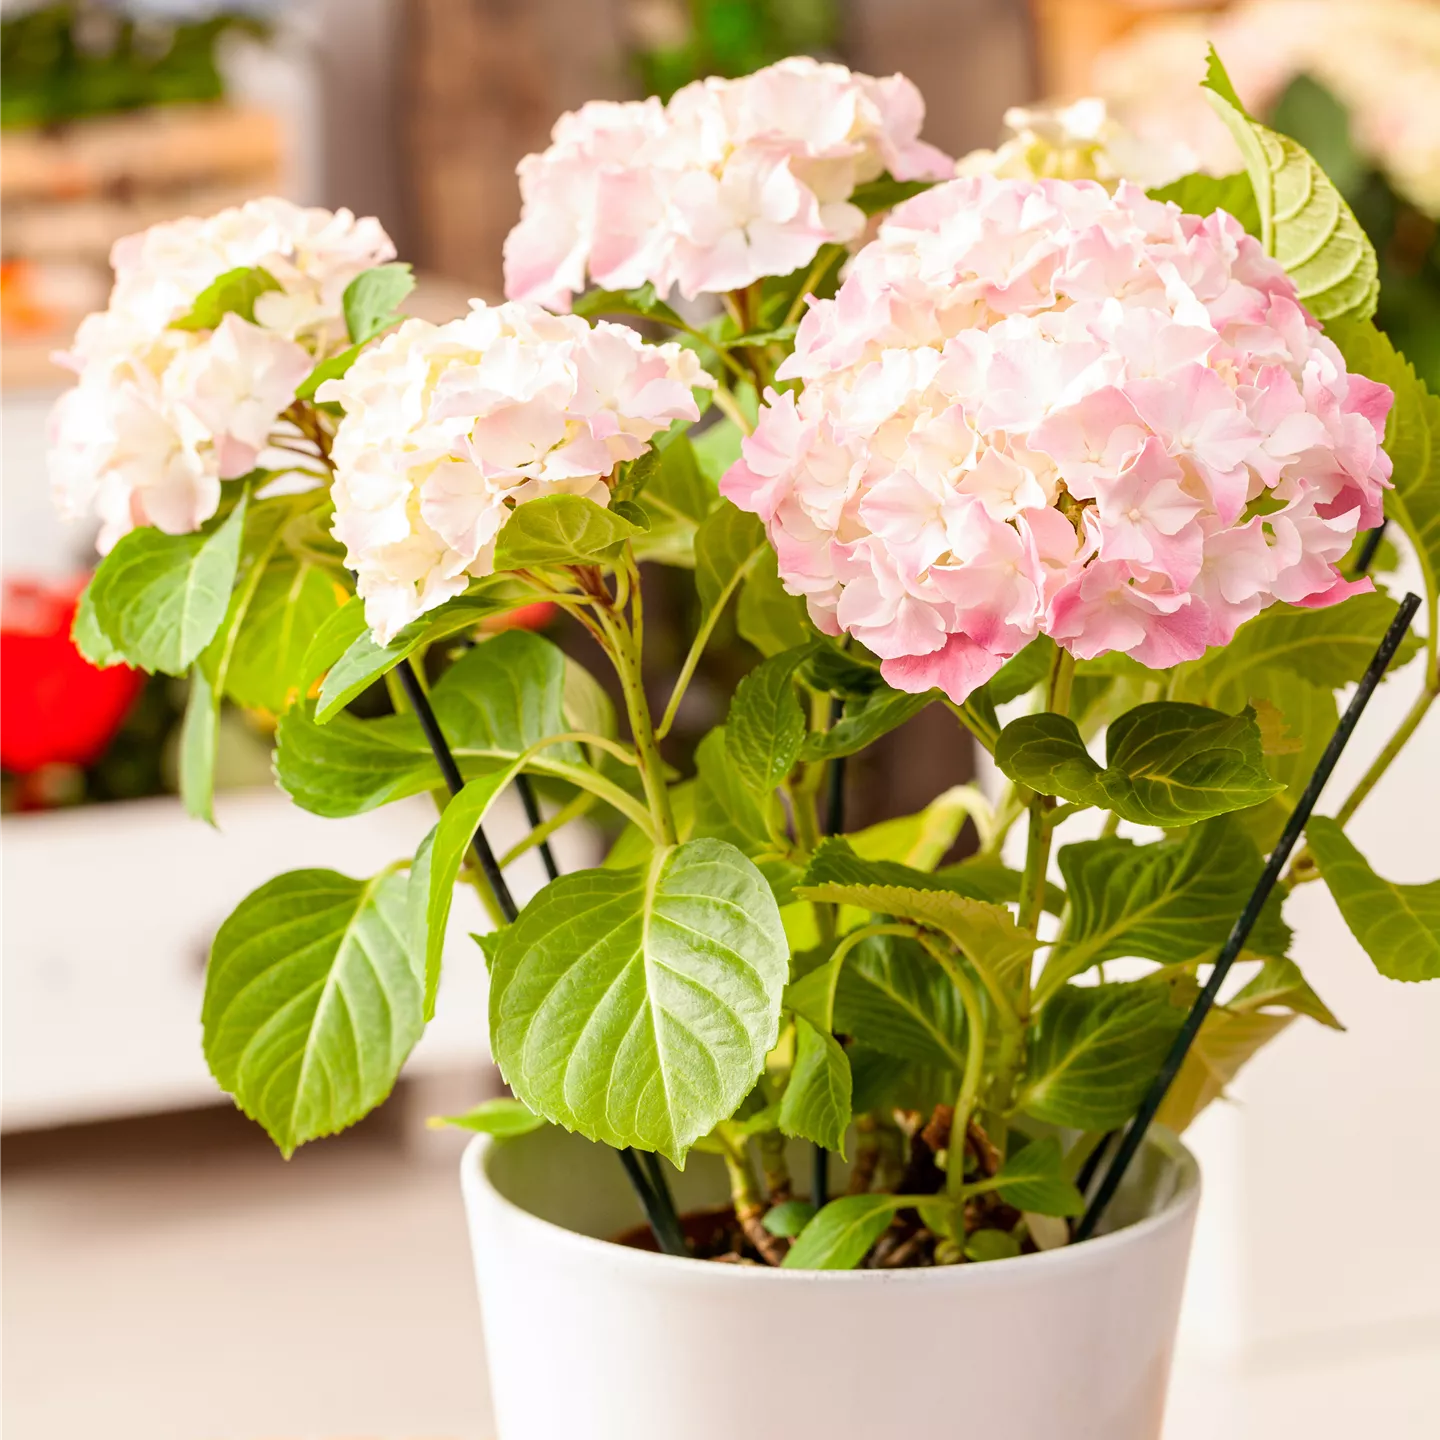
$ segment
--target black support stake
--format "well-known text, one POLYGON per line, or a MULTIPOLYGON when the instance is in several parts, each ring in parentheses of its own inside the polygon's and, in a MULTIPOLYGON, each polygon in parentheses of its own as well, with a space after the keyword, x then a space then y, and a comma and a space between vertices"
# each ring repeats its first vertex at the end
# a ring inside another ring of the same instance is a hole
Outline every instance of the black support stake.
MULTIPOLYGON (((688 1255, 678 1220, 668 1223, 675 1210, 663 1177, 657 1165, 654 1172, 663 1196, 663 1201, 652 1191, 634 1151, 627 1148, 617 1152, 659 1244, 665 1254, 688 1255)), ((464 781, 418 674, 407 659, 396 668, 399 678, 450 793, 454 795, 463 787, 464 781)), ((518 909, 481 825, 471 840, 483 873, 506 920, 513 921, 518 914, 518 909)), ((522 789, 522 802, 527 792, 522 789)))
POLYGON ((1238 956, 1303 831, 1323 789, 1370 698, 1392 660, 1419 607, 1421 599, 1412 593, 1405 597, 1272 852, 1251 895, 1220 951, 1210 976, 1171 1047, 1073 1234, 1076 1242, 1090 1238, 1116 1192, 1214 1002, 1231 966, 1238 956))

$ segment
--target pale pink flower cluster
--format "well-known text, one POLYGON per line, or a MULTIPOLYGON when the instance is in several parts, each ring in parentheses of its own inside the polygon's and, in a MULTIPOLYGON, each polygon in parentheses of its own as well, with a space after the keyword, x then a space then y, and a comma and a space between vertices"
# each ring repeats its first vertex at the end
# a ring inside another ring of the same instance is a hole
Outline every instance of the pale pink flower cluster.
POLYGON ((268 198, 201 219, 171 221, 117 242, 111 254, 116 279, 107 309, 83 320, 70 351, 58 358, 79 380, 57 403, 50 420, 51 485, 63 515, 99 517, 102 553, 134 526, 155 526, 171 534, 194 531, 218 509, 221 482, 251 471, 298 387, 320 358, 347 343, 342 304, 344 289, 361 272, 394 257, 394 248, 377 221, 268 198), (253 323, 231 312, 211 332, 172 328, 190 314, 200 293, 229 270, 262 267, 279 286, 257 297, 253 323))
POLYGON ((383 645, 413 619, 465 590, 471 577, 492 573, 496 537, 517 504, 542 496, 570 493, 607 504, 614 467, 647 452, 651 438, 677 419, 698 419, 693 387, 713 385, 693 353, 674 344, 650 345, 631 329, 513 303, 491 308, 476 300, 466 316, 442 325, 411 319, 359 357, 345 377, 322 384, 317 398, 341 403, 346 413, 333 442, 335 537, 345 546, 374 638, 383 645))
POLYGON ((589 280, 607 289, 629 289, 651 282, 662 295, 676 285, 687 298, 742 288, 764 277, 788 274, 811 262, 823 243, 849 243, 865 229, 865 215, 849 201, 856 187, 888 171, 895 179, 942 178, 952 173, 952 161, 920 138, 924 103, 914 85, 900 74, 881 79, 853 73, 844 67, 797 56, 736 80, 711 77, 685 86, 664 106, 655 98, 633 103, 590 102, 555 125, 550 148, 521 161, 522 218, 505 243, 506 295, 564 311, 589 280))
POLYGON ((800 393, 768 391, 756 430, 721 489, 765 521, 787 589, 806 597, 812 617, 827 633, 849 632, 881 658, 885 679, 905 691, 939 687, 959 702, 1037 634, 1048 634, 1080 659, 1121 651, 1154 668, 1197 657, 1273 601, 1324 606, 1356 590, 1334 568, 1360 528, 1377 524, 1391 463, 1381 448, 1389 389, 1348 371, 1340 354, 1298 302, 1293 282, 1223 211, 1201 220, 1123 183, 1113 197, 1095 181, 1014 181, 985 176, 955 180, 904 203, 858 256, 836 298, 812 304, 778 378, 802 380, 800 393))

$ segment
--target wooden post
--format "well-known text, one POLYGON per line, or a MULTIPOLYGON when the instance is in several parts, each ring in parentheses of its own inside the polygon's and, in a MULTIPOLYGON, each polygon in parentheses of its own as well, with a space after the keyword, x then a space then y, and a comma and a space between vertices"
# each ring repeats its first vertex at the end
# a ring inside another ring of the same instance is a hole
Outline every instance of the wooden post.
POLYGON ((409 192, 418 265, 466 282, 483 298, 498 298, 502 287, 501 252, 504 239, 520 213, 515 165, 527 152, 543 149, 557 116, 593 98, 623 98, 630 88, 616 0, 406 0, 404 15, 404 77, 402 83, 404 183, 409 192))

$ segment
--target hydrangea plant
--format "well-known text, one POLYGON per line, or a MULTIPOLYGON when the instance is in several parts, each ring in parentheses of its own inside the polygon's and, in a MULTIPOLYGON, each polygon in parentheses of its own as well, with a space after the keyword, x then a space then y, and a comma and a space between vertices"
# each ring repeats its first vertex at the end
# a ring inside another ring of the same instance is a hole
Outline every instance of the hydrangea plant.
POLYGON ((1438 404, 1374 327, 1375 259, 1350 213, 1308 154, 1248 119, 1215 63, 1208 92, 1248 158, 1244 175, 1192 178, 1157 199, 1124 182, 961 175, 918 138, 924 108, 910 83, 794 60, 739 81, 706 80, 660 104, 590 105, 558 122, 552 149, 521 164, 524 213, 506 251, 511 299, 439 326, 395 314, 409 282, 375 223, 267 202, 121 244, 112 309, 81 329, 80 383, 58 410, 56 483, 68 508, 100 514, 107 548, 76 624, 88 656, 191 677, 183 766, 187 804, 206 815, 221 698, 275 715, 278 784, 307 811, 345 817, 415 794, 453 792, 419 850, 368 878, 312 869, 279 876, 242 901, 214 940, 204 1001, 204 1050, 218 1082, 285 1150, 351 1125, 385 1098, 433 1010, 454 887, 473 883, 496 921, 479 942, 490 977, 490 1048, 516 1099, 484 1106, 463 1123, 506 1133, 547 1122, 682 1166, 696 1147, 725 1158, 746 1253, 796 1266, 971 1262, 1067 1242, 1086 1157, 1135 1113, 1337 722, 1336 693, 1358 678, 1398 607, 1355 568, 1354 549, 1388 512, 1425 574, 1424 691, 1413 712, 1333 817, 1320 819, 1249 935, 1239 981, 1209 1015, 1159 1117, 1179 1130, 1296 1015, 1338 1024, 1291 957, 1284 894, 1322 877, 1381 974, 1407 981, 1440 975, 1440 885, 1397 886, 1374 874, 1344 829, 1439 693, 1440 482, 1431 468, 1438 404), (834 799, 837 767, 931 704, 996 762, 1004 791, 947 790, 919 813, 845 834, 834 799), (483 831, 498 795, 529 776, 558 798, 519 850, 585 814, 612 838, 601 865, 552 880, 515 915, 483 831), (685 775, 663 753, 688 682, 728 607, 755 661, 685 775), (656 709, 646 654, 642 564, 691 571, 697 599, 689 652, 656 709), (515 630, 471 644, 482 621, 543 599, 576 618, 615 673, 624 723, 598 684, 545 637, 515 630), (813 1214, 785 1167, 795 1138, 848 1159, 848 1194, 813 1214), (350 702, 383 681, 396 713, 362 719, 350 702), (968 821, 978 848, 946 863, 968 821), (657 343, 598 315, 640 318, 657 343), (671 288, 712 310, 672 309, 671 288))

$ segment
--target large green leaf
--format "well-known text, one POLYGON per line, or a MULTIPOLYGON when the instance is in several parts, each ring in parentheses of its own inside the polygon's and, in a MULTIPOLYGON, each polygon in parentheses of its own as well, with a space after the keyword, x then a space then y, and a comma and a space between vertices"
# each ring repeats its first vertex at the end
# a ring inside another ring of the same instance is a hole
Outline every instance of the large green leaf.
POLYGON ((751 856, 770 850, 773 843, 756 797, 741 781, 730 760, 725 728, 721 726, 711 731, 695 750, 697 778, 694 796, 694 836, 723 839, 751 856))
POLYGON ((247 502, 243 496, 226 518, 194 534, 170 536, 152 527, 138 528, 123 536, 98 568, 89 588, 97 625, 130 663, 153 672, 182 676, 215 634, 225 615, 237 570, 247 502))
POLYGON ((393 262, 366 270, 357 276, 346 286, 342 299, 343 311, 350 339, 357 345, 364 343, 404 318, 396 307, 414 290, 415 282, 410 265, 405 262, 393 262))
MULTIPOLYGON (((1221 817, 1188 829, 1182 839, 1144 844, 1112 837, 1066 845, 1057 856, 1069 903, 1067 919, 1047 963, 1041 986, 1046 990, 1093 965, 1112 959, 1134 957, 1166 964, 1190 964, 1214 958, 1246 904, 1261 873, 1263 860, 1253 840, 1232 817, 1221 817)), ((1292 934, 1280 915, 1280 896, 1272 895, 1251 933, 1246 952, 1260 956, 1284 956, 1292 934)))
POLYGON ((1020 1101, 1021 1108, 1039 1120, 1085 1130, 1111 1130, 1129 1120, 1160 1066, 1184 1020, 1185 1010, 1174 1002, 1170 984, 1156 980, 1090 986, 1064 985, 1042 1008, 1033 1035, 1026 1082, 1020 1101))
POLYGON ((192 670, 180 738, 179 785, 182 802, 188 814, 214 826, 214 775, 219 739, 219 700, 202 667, 197 664, 192 670))
POLYGON ((851 1121, 852 1079, 847 1055, 831 1034, 801 1015, 796 1015, 796 1057, 779 1109, 778 1124, 783 1134, 810 1141, 844 1156, 846 1132, 851 1121))
POLYGON ((515 507, 496 540, 494 564, 496 572, 557 565, 605 563, 614 559, 625 541, 644 534, 643 528, 615 511, 582 496, 555 494, 533 499, 515 507))
POLYGON ((1248 172, 1242 171, 1227 176, 1216 177, 1203 172, 1190 173, 1166 185, 1147 191, 1151 199, 1177 204, 1186 213, 1207 217, 1217 210, 1223 210, 1241 222, 1248 232, 1260 239, 1262 231, 1260 215, 1254 188, 1248 172))
POLYGON ((1288 272, 1306 306, 1322 322, 1341 317, 1366 318, 1374 313, 1379 297, 1378 267, 1374 249, 1347 203, 1313 159, 1297 142, 1253 121, 1244 110, 1213 47, 1204 84, 1210 102, 1237 142, 1252 184, 1260 220, 1261 242, 1288 272))
POLYGON ((782 1262, 784 1269, 848 1270, 856 1267, 888 1227, 896 1212, 914 1201, 891 1195, 868 1194, 842 1197, 829 1203, 814 1216, 802 1231, 782 1262))
POLYGON ((1293 1021, 1294 1014, 1272 1014, 1259 1011, 1240 1013, 1218 1006, 1207 1015, 1156 1115, 1156 1120, 1178 1133, 1186 1129, 1206 1106, 1222 1096, 1245 1062, 1293 1021))
POLYGON ((1400 885, 1379 877, 1333 819, 1314 817, 1307 826, 1307 840, 1343 918, 1380 973, 1390 979, 1409 982, 1440 978, 1440 880, 1414 885, 1400 885))
POLYGON ((221 274, 197 296, 187 316, 171 322, 171 328, 193 331, 215 329, 227 313, 235 313, 242 319, 253 323, 255 302, 263 293, 282 289, 275 277, 261 267, 239 267, 221 274))
POLYGON ((124 656, 101 627, 95 613, 92 591, 93 579, 80 594, 72 626, 71 638, 83 657, 94 667, 104 669, 124 662, 124 656))
MULTIPOLYGON (((444 674, 431 692, 432 707, 463 774, 488 773, 494 760, 510 760, 546 737, 564 733, 565 657, 553 644, 526 631, 508 631, 467 652, 444 674)), ((442 779, 420 726, 412 715, 394 715, 367 721, 342 713, 324 727, 315 723, 309 706, 292 706, 281 719, 277 732, 276 775, 282 787, 302 808, 327 816, 353 815, 402 797, 438 787, 442 779)), ((536 771, 570 779, 582 761, 579 749, 568 743, 543 750, 530 765, 536 771)))
POLYGON ((1008 777, 1043 794, 1059 796, 1074 803, 1110 809, 1131 822, 1168 827, 1184 825, 1263 802, 1282 788, 1264 769, 1261 736, 1252 710, 1234 716, 1190 704, 1159 702, 1139 706, 1116 718, 1107 731, 1107 766, 1103 768, 1090 757, 1073 720, 1050 712, 1022 717, 1004 728, 995 752, 996 763, 1008 777))
POLYGON ((262 1124, 287 1156, 300 1144, 352 1124, 388 1096, 403 1062, 422 1032, 422 980, 405 939, 405 876, 389 872, 361 881, 326 870, 303 870, 279 876, 249 895, 220 928, 211 951, 202 1016, 205 1056, 216 1079, 245 1113, 262 1124))
POLYGON ((807 653, 803 647, 768 658, 741 680, 733 696, 724 729, 727 758, 744 784, 757 795, 766 796, 785 780, 798 758, 806 729, 806 719, 793 680, 796 668, 807 653))
POLYGON ((1393 463, 1392 488, 1385 496, 1385 511, 1404 531, 1414 545, 1424 578, 1432 640, 1436 623, 1436 605, 1440 587, 1440 398, 1432 394, 1386 335, 1369 322, 1344 322, 1327 325, 1326 331, 1343 352, 1349 369, 1390 387, 1395 396, 1386 427, 1384 446, 1393 463))
POLYGON ((407 904, 411 942, 424 957, 426 1020, 432 1017, 440 979, 445 933, 456 884, 466 851, 496 798, 515 778, 519 768, 514 762, 490 761, 485 770, 471 779, 448 801, 439 820, 422 842, 411 870, 407 904))
POLYGON ((960 1070, 965 1060, 964 1013, 954 986, 918 943, 901 936, 874 936, 851 948, 841 969, 835 994, 834 1028, 870 1048, 903 1060, 960 1070))
POLYGON ((679 1165, 694 1142, 732 1114, 752 1087, 777 1036, 789 955, 777 907, 761 874, 736 848, 715 840, 700 840, 656 851, 647 865, 626 870, 591 870, 552 881, 502 934, 491 963, 491 1032, 493 1053, 508 1083, 531 1109, 596 1141, 659 1151, 679 1165))
POLYGON ((367 631, 360 633, 328 668, 315 711, 316 722, 324 724, 372 684, 421 648, 476 627, 484 620, 515 606, 520 601, 483 593, 457 597, 405 626, 386 647, 378 645, 367 631))

